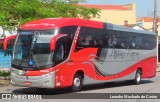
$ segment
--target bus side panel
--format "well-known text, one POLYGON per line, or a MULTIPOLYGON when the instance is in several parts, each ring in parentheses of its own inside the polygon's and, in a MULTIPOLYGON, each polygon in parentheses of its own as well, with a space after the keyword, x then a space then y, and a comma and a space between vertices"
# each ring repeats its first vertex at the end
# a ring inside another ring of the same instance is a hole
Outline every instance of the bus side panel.
POLYGON ((142 78, 150 78, 156 76, 156 57, 151 57, 153 58, 150 58, 146 60, 145 60, 144 64, 145 62, 145 68, 144 66, 142 70, 144 70, 144 72, 142 73, 145 73, 141 75, 143 75, 142 78), (146 71, 145 69, 146 67, 146 71))
MULTIPOLYGON (((56 87, 63 87, 72 86, 72 83, 75 73, 80 70, 84 72, 84 75, 96 81, 97 80, 102 81, 113 80, 121 78, 128 80, 128 78, 124 76, 127 76, 131 74, 131 73, 137 70, 137 68, 141 67, 142 69, 142 78, 147 78, 154 77, 156 74, 156 57, 148 58, 133 65, 127 68, 121 72, 116 74, 117 75, 107 76, 102 76, 96 73, 94 66, 94 63, 90 64, 90 62, 86 57, 86 60, 83 56, 87 54, 93 53, 94 52, 93 48, 92 50, 85 49, 81 51, 84 51, 83 55, 82 54, 80 58, 80 56, 81 50, 79 53, 74 53, 72 57, 74 56, 75 59, 71 59, 74 61, 72 62, 68 61, 56 67, 57 70, 58 68, 58 72, 56 74, 56 84, 55 82, 56 87)), ((96 49, 95 50, 96 52, 96 49)))
MULTIPOLYGON (((55 86, 56 88, 65 87, 72 86, 73 79, 76 72, 78 71, 82 71, 86 74, 88 75, 88 74, 87 72, 91 73, 89 72, 93 71, 94 73, 94 71, 95 70, 91 69, 87 71, 87 67, 88 67, 89 69, 90 65, 87 65, 89 66, 82 64, 82 61, 78 61, 73 59, 68 59, 70 60, 67 60, 64 62, 60 64, 55 67, 57 71, 55 76, 56 76, 55 86)), ((77 59, 76 55, 75 58, 76 59, 77 59)))
POLYGON ((58 87, 65 87, 73 85, 72 84, 72 80, 71 79, 73 78, 71 74, 74 73, 71 71, 75 70, 72 68, 74 68, 74 64, 71 62, 64 62, 59 65, 55 67, 57 71, 56 76, 55 74, 56 78, 55 85, 56 89, 58 87))
MULTIPOLYGON (((97 57, 93 56, 95 52, 93 52, 94 48, 86 48, 81 50, 80 50, 77 52, 75 52, 73 57, 75 58, 74 60, 75 62, 79 62, 77 66, 79 67, 77 68, 83 68, 84 71, 87 76, 96 80, 110 80, 118 78, 123 77, 126 75, 128 75, 133 72, 137 70, 138 68, 142 68, 142 74, 143 72, 142 78, 149 78, 155 76, 156 69, 156 57, 154 56, 143 57, 145 58, 140 60, 134 61, 130 61, 126 62, 126 61, 119 63, 115 61, 116 62, 109 61, 105 61, 105 63, 102 63, 94 59, 97 57), (96 70, 96 69, 95 65, 98 65, 98 66, 100 70, 100 67, 102 72, 103 70, 109 74, 105 76, 99 74, 96 70), (125 64, 129 64, 128 65, 124 66, 125 64), (124 67, 123 69, 120 67, 124 67), (99 66, 98 64, 96 63, 99 63, 99 66)), ((109 55, 111 54, 109 54, 107 58, 110 60, 109 55)), ((98 49, 97 50, 98 52, 98 49)))

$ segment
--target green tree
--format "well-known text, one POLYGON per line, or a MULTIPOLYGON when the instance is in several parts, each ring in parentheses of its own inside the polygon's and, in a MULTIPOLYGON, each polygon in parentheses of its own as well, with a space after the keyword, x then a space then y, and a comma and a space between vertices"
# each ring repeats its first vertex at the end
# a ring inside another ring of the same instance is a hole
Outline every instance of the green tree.
POLYGON ((80 2, 85 2, 87 0, 63 0, 67 2, 65 3, 71 3, 78 4, 80 2))
POLYGON ((14 27, 18 27, 22 24, 32 20, 44 18, 64 17, 74 17, 78 18, 80 17, 82 18, 89 19, 92 17, 96 17, 100 11, 100 10, 92 8, 88 8, 82 7, 77 5, 78 2, 83 2, 86 0, 68 0, 67 4, 66 1, 67 0, 0 0, 0 21, 0 25, 8 29, 13 29, 14 27))

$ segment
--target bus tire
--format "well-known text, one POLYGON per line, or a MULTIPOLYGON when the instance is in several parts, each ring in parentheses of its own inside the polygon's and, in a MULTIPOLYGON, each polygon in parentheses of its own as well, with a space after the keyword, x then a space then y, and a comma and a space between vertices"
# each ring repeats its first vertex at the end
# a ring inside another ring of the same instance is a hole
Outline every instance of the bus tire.
POLYGON ((142 73, 141 70, 138 69, 136 72, 135 79, 133 81, 135 85, 139 85, 141 81, 142 77, 142 73))
POLYGON ((72 85, 72 91, 76 92, 80 91, 82 87, 82 83, 83 79, 82 75, 81 75, 77 73, 76 73, 73 80, 72 85))

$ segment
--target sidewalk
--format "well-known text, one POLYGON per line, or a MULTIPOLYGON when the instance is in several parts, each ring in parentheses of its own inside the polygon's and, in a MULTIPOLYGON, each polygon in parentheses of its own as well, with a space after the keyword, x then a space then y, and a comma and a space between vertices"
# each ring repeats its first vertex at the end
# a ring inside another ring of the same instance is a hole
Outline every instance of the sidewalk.
POLYGON ((6 86, 10 85, 10 80, 0 80, 0 88, 2 86, 6 86))
POLYGON ((10 84, 10 77, 4 77, 0 76, 0 87, 3 86, 11 85, 10 84))
POLYGON ((160 72, 160 64, 158 64, 157 71, 158 72, 160 72))

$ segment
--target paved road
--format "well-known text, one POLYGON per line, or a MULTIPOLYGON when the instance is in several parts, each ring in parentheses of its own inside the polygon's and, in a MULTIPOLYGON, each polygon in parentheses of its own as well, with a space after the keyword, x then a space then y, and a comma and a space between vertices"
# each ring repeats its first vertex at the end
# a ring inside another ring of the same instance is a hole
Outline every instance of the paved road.
MULTIPOLYGON (((80 93, 160 93, 160 72, 158 72, 156 76, 156 77, 149 79, 142 80, 142 81, 141 85, 133 85, 127 82, 108 83, 103 84, 93 85, 85 86, 80 93)), ((0 93, 11 93, 28 94, 41 94, 36 92, 34 88, 17 87, 13 86, 7 86, 5 87, 0 87, 0 93)), ((64 99, 60 99, 62 100, 58 100, 59 101, 64 102, 68 101, 67 102, 73 101, 80 102, 86 102, 90 101, 94 102, 99 101, 107 102, 105 101, 126 102, 130 101, 137 102, 159 102, 160 100, 156 99, 141 99, 128 100, 120 99, 116 100, 110 99, 100 99, 102 100, 89 99, 91 100, 87 99, 88 100, 80 99, 73 100, 69 99, 69 100, 64 99)), ((45 92, 46 93, 40 93, 43 95, 48 95, 52 96, 59 95, 66 95, 72 92, 68 89, 50 89, 45 92)), ((45 102, 46 100, 39 100, 39 102, 45 102)), ((13 100, 13 102, 19 102, 20 100, 17 101, 13 100)), ((54 102, 53 101, 53 100, 49 100, 48 101, 54 102)), ((54 101, 57 101, 57 99, 56 100, 54 100, 54 101)), ((7 99, 6 101, 8 101, 7 99)), ((31 99, 30 101, 32 101, 31 99)))

